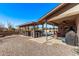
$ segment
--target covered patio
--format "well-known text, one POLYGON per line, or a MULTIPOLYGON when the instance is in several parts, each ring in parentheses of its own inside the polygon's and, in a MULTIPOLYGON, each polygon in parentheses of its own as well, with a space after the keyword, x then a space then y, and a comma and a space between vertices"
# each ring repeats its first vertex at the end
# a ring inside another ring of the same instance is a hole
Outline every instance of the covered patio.
MULTIPOLYGON (((64 8, 61 10, 66 10, 57 16, 53 17, 48 20, 48 22, 52 23, 56 23, 58 26, 58 36, 60 37, 64 37, 66 33, 68 30, 68 28, 72 26, 76 33, 78 34, 78 21, 79 12, 78 7, 79 9, 79 4, 66 4, 65 6, 67 7, 62 7, 64 8)), ((60 12, 60 9, 59 10, 60 12)), ((79 35, 78 35, 78 36, 79 36, 79 35)))
MULTIPOLYGON (((31 23, 27 23, 23 25, 19 26, 19 28, 21 31, 25 31, 22 33, 27 36, 30 36, 35 38, 43 36, 43 32, 40 28, 39 30, 39 25, 41 25, 37 22, 29 22, 31 23)), ((43 26, 42 27, 43 29, 43 26)))

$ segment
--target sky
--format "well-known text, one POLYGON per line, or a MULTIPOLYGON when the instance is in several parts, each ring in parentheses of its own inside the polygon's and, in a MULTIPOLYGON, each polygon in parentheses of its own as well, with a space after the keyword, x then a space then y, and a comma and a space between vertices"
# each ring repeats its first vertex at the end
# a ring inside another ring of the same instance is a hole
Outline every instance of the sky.
POLYGON ((37 21, 43 16, 53 9, 60 4, 56 3, 0 3, 0 24, 4 24, 5 27, 7 27, 7 24, 10 23, 15 27, 22 24, 33 21, 37 21))

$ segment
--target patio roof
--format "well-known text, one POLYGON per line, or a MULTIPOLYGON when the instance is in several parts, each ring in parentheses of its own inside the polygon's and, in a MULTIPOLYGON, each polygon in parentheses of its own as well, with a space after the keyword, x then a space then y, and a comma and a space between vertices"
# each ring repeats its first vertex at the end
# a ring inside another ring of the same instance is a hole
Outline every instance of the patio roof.
POLYGON ((70 17, 73 18, 73 17, 76 17, 76 15, 79 15, 79 4, 75 5, 73 8, 71 8, 69 10, 65 11, 65 12, 55 17, 53 17, 51 19, 48 20, 48 22, 60 22, 60 21, 68 20, 68 18, 70 18, 70 17), (72 16, 73 16, 73 17, 72 16))
POLYGON ((31 23, 26 23, 22 25, 19 25, 19 27, 31 26, 39 25, 38 24, 38 22, 29 22, 31 23))
POLYGON ((46 18, 50 18, 48 17, 54 14, 60 9, 64 7, 66 4, 67 6, 67 3, 63 3, 61 4, 54 9, 52 10, 44 16, 37 21, 40 23, 46 22, 44 21, 48 19, 46 18))

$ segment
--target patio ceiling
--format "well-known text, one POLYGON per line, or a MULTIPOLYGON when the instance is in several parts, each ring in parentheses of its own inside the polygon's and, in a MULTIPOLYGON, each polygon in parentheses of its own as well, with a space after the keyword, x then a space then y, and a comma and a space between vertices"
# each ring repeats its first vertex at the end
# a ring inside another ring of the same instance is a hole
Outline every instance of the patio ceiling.
POLYGON ((70 19, 70 20, 76 18, 79 14, 79 4, 76 5, 76 6, 70 9, 59 15, 55 17, 52 17, 52 18, 47 21, 49 22, 51 22, 54 23, 52 22, 56 23, 60 23, 62 21, 70 19))

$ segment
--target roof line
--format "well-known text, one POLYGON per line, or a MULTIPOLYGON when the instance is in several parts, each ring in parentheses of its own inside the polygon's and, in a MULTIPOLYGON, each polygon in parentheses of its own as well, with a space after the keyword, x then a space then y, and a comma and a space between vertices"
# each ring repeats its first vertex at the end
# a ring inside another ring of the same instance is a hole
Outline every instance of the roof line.
POLYGON ((20 25, 19 26, 19 27, 28 26, 30 26, 28 25, 35 23, 33 24, 38 24, 38 22, 35 22, 33 21, 31 22, 20 25))
POLYGON ((58 10, 64 6, 68 4, 69 3, 61 3, 61 4, 48 13, 44 16, 37 21, 39 22, 41 21, 50 15, 52 14, 50 13, 54 13, 58 10))

